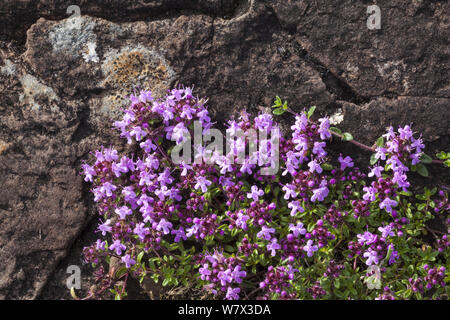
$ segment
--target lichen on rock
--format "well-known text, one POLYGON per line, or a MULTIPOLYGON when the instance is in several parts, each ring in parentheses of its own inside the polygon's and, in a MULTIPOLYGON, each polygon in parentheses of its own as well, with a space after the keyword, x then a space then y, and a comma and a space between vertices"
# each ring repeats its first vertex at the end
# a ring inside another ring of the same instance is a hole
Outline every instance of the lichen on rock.
POLYGON ((111 93, 105 96, 102 100, 102 112, 113 116, 123 107, 129 102, 128 97, 129 93, 139 88, 151 90, 155 96, 162 96, 167 90, 172 82, 175 78, 175 72, 163 55, 152 49, 139 45, 137 46, 127 46, 120 49, 112 49, 106 52, 104 60, 101 67, 104 77, 99 86, 110 89, 111 93))

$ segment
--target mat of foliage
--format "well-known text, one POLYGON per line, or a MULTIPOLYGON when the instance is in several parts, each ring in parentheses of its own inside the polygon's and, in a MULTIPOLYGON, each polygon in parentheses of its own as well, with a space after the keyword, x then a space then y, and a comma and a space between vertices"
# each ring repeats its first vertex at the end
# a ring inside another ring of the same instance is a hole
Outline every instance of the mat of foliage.
MULTIPOLYGON (((242 163, 236 162, 239 152, 246 152, 245 138, 229 139, 231 147, 225 155, 208 147, 208 142, 193 146, 193 156, 203 161, 174 163, 171 156, 175 146, 185 142, 193 132, 195 120, 199 122, 206 136, 214 126, 208 114, 206 100, 195 97, 190 88, 179 87, 170 91, 164 99, 156 100, 148 90, 131 97, 131 104, 124 112, 123 119, 113 123, 127 143, 136 145, 134 154, 120 154, 111 146, 94 152, 92 162, 83 164, 83 173, 93 192, 100 216, 97 242, 84 249, 84 259, 95 266, 98 285, 83 298, 101 298, 112 293, 118 299, 125 297, 127 278, 132 277, 142 281, 150 279, 170 287, 183 286, 201 289, 220 299, 449 299, 449 235, 426 227, 426 222, 441 214, 450 225, 448 195, 446 190, 426 189, 420 194, 412 194, 408 177, 412 170, 427 176, 426 165, 436 161, 448 165, 450 155, 443 152, 437 156, 442 160, 433 160, 423 152, 425 147, 421 138, 410 126, 399 128, 389 127, 386 133, 375 142, 369 168, 357 168, 351 157, 342 154, 336 159, 331 159, 326 149, 333 135, 352 143, 353 136, 331 126, 327 117, 314 120, 314 108, 297 114, 277 97, 273 111, 274 115, 292 118, 291 132, 250 143, 250 152, 242 163), (273 166, 272 152, 279 143, 280 170, 274 175, 263 175, 261 170, 273 166), (423 241, 426 234, 433 235, 433 243, 423 241), (252 143, 260 147, 253 151, 252 143)), ((235 136, 238 131, 269 131, 278 126, 272 114, 263 114, 253 117, 243 112, 239 118, 229 120, 226 126, 229 137, 235 136)))

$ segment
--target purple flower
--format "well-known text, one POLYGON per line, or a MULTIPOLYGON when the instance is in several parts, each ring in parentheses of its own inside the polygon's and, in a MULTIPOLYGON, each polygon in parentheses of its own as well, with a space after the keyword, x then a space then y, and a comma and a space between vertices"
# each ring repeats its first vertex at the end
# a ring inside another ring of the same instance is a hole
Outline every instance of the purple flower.
POLYGON ((187 238, 187 237, 185 233, 183 228, 181 227, 177 230, 173 229, 170 233, 175 235, 175 238, 174 240, 177 244, 181 239, 186 240, 187 238))
POLYGON ((242 283, 242 279, 240 278, 244 278, 246 275, 246 271, 241 271, 241 266, 239 265, 235 267, 231 274, 233 279, 236 283, 242 283))
POLYGON ((204 193, 208 190, 208 186, 212 184, 211 181, 207 180, 206 178, 202 176, 198 176, 197 178, 197 182, 194 187, 197 190, 201 188, 202 192, 204 193))
POLYGON ((138 236, 141 241, 144 240, 146 235, 150 234, 150 232, 149 228, 145 227, 144 228, 145 224, 144 223, 141 223, 137 224, 133 231, 138 236))
POLYGON ((250 174, 252 174, 252 168, 255 167, 255 166, 249 158, 246 158, 240 169, 240 172, 250 174))
POLYGON ((288 184, 284 186, 283 186, 282 190, 285 191, 284 199, 287 200, 291 197, 294 200, 297 195, 296 189, 295 185, 292 185, 288 184))
POLYGON ((109 182, 105 182, 101 188, 101 189, 106 196, 110 197, 112 196, 112 192, 116 190, 118 188, 109 182))
POLYGON ((319 118, 320 125, 318 131, 319 134, 321 139, 324 140, 331 138, 331 134, 329 131, 330 126, 329 119, 327 118, 321 118, 320 120, 319 118))
POLYGON ((130 131, 130 135, 133 136, 135 136, 136 140, 136 141, 140 141, 141 139, 147 135, 147 132, 140 127, 141 126, 136 126, 130 131))
POLYGON ((314 253, 314 252, 318 251, 318 247, 317 245, 313 245, 313 241, 312 240, 308 240, 306 245, 303 248, 303 250, 307 252, 307 256, 310 257, 312 257, 314 253))
POLYGON ((313 190, 313 194, 311 197, 311 201, 314 202, 318 200, 318 201, 322 201, 327 197, 329 193, 329 189, 325 186, 324 186, 317 189, 313 190))
POLYGON ((247 220, 251 219, 250 218, 249 216, 244 214, 241 212, 240 211, 237 215, 237 218, 235 222, 236 226, 244 230, 247 230, 247 220))
POLYGON ((225 299, 226 298, 228 300, 237 300, 239 299, 239 295, 238 295, 240 291, 240 288, 234 288, 228 287, 226 295, 225 299))
POLYGON ((395 174, 394 175, 392 180, 395 184, 396 182, 398 186, 399 187, 403 189, 403 191, 407 191, 407 189, 410 185, 411 184, 407 181, 407 177, 406 174, 402 174, 397 171, 393 173, 395 174))
POLYGON ((292 140, 295 144, 295 150, 302 151, 300 152, 306 153, 308 149, 308 140, 304 135, 297 137, 292 140))
POLYGON ((296 122, 295 120, 295 125, 291 126, 291 128, 293 131, 300 132, 304 131, 306 128, 308 121, 307 117, 305 113, 302 113, 300 116, 298 115, 295 116, 296 122))
POLYGON ((172 227, 172 223, 169 222, 163 218, 162 218, 158 224, 156 228, 156 230, 161 231, 163 231, 164 234, 169 234, 170 232, 169 228, 170 230, 172 227))
POLYGON ((196 224, 193 225, 189 228, 186 229, 187 233, 186 232, 186 237, 189 238, 194 235, 198 235, 197 234, 199 230, 199 226, 196 224))
POLYGON ((260 189, 255 185, 251 187, 251 192, 249 193, 247 193, 247 198, 251 198, 255 201, 258 201, 259 197, 264 195, 264 191, 260 189))
POLYGON ((106 234, 106 232, 111 232, 112 228, 110 225, 111 221, 112 220, 108 219, 103 224, 99 225, 99 229, 102 233, 103 236, 107 235, 106 234))
POLYGON ((161 174, 159 174, 157 181, 160 182, 161 186, 166 186, 164 185, 170 184, 172 183, 174 179, 170 176, 170 171, 167 167, 161 174))
POLYGON ((376 251, 370 248, 370 249, 363 254, 364 257, 367 258, 366 262, 367 263, 365 264, 369 266, 373 264, 376 265, 379 263, 378 255, 376 251))
POLYGON ((182 199, 182 198, 179 194, 180 190, 173 187, 168 191, 168 192, 170 199, 176 200, 177 201, 181 201, 182 199))
POLYGON ((169 195, 170 194, 170 190, 165 185, 160 188, 155 190, 155 195, 162 201, 164 201, 165 197, 169 195))
POLYGON ((354 164, 351 158, 352 157, 347 156, 344 158, 343 159, 341 154, 338 159, 340 163, 341 167, 340 166, 341 171, 344 171, 346 167, 350 168, 354 166, 354 164))
POLYGON ((315 171, 320 174, 321 172, 322 174, 323 170, 321 166, 315 161, 317 160, 313 160, 308 163, 309 169, 310 167, 309 171, 312 173, 314 173, 314 171, 315 171))
POLYGON ((255 123, 255 127, 260 130, 264 130, 265 129, 269 131, 272 125, 272 116, 269 114, 263 114, 254 118, 255 123))
POLYGON ((118 154, 117 150, 109 148, 106 148, 103 150, 104 160, 109 162, 116 161, 118 158, 118 154))
POLYGON ((394 247, 392 243, 391 245, 390 243, 389 248, 391 251, 392 249, 391 254, 389 258, 389 265, 390 265, 396 262, 399 257, 398 251, 394 249, 394 247))
POLYGON ((123 250, 127 249, 126 248, 126 246, 122 244, 120 240, 115 240, 111 246, 108 248, 111 250, 115 250, 115 251, 117 255, 121 255, 123 250))
POLYGON ((420 138, 417 139, 411 138, 412 144, 411 142, 411 147, 415 148, 417 153, 421 153, 421 150, 425 147, 423 143, 423 140, 420 138))
POLYGON ((397 153, 399 150, 399 144, 397 140, 391 140, 393 141, 388 141, 386 144, 387 147, 387 151, 391 153, 397 153))
POLYGON ((175 126, 172 131, 171 139, 172 141, 176 141, 177 144, 181 143, 189 139, 189 132, 184 125, 184 124, 185 123, 181 122, 175 126))
MULTIPOLYGON (((129 164, 130 159, 129 159, 125 156, 124 156, 118 164, 114 162, 113 161, 111 167, 117 178, 121 176, 121 173, 125 173, 129 171, 130 163, 129 164)), ((131 160, 131 165, 133 168, 134 170, 134 165, 132 161, 131 160)))
POLYGON ((399 128, 398 130, 400 138, 405 140, 409 140, 412 136, 413 133, 410 127, 410 126, 407 125, 403 128, 399 128))
POLYGON ((397 206, 397 202, 394 200, 389 199, 391 198, 386 198, 379 204, 380 209, 385 209, 387 212, 392 213, 392 207, 396 207, 397 206))
POLYGON ((314 146, 312 152, 315 154, 320 158, 322 158, 326 156, 327 154, 327 152, 322 149, 326 146, 326 143, 324 142, 314 142, 314 146))
POLYGON ((115 213, 119 215, 121 220, 125 220, 127 216, 132 214, 132 210, 126 206, 123 206, 115 210, 115 213))
POLYGON ((140 101, 144 102, 144 103, 149 101, 153 101, 154 99, 152 95, 152 93, 149 89, 148 91, 141 91, 140 95, 139 97, 140 101))
POLYGON ((181 173, 181 176, 186 176, 187 174, 187 170, 192 170, 192 165, 191 167, 188 163, 187 165, 183 160, 180 164, 180 168, 182 168, 183 169, 181 173))
POLYGON ((394 130, 392 126, 391 126, 387 128, 387 133, 383 134, 382 136, 388 140, 390 140, 394 138, 395 138, 395 134, 394 130))
POLYGON ((395 236, 395 234, 391 225, 388 225, 384 227, 379 227, 378 230, 382 233, 382 237, 385 238, 389 237, 390 236, 395 236))
POLYGON ((271 233, 275 233, 275 229, 274 228, 270 228, 266 226, 262 226, 262 230, 261 231, 257 233, 257 237, 260 238, 264 238, 266 240, 270 240, 271 238, 271 233))
POLYGON ((231 270, 229 269, 224 270, 226 271, 220 271, 217 275, 217 277, 220 281, 222 286, 224 286, 228 283, 231 283, 233 279, 231 275, 231 270))
POLYGON ((381 177, 381 172, 385 170, 384 169, 382 166, 376 166, 374 167, 373 167, 371 171, 368 175, 368 177, 371 177, 376 176, 377 178, 381 177))
POLYGON ((121 258, 122 262, 124 262, 127 269, 128 268, 129 268, 137 262, 133 259, 131 257, 128 253, 127 255, 126 255, 121 258))
POLYGON ((130 203, 132 202, 134 203, 137 197, 132 186, 128 186, 124 188, 123 187, 122 193, 124 196, 124 200, 130 203))
POLYGON ((195 113, 195 109, 191 108, 191 106, 187 104, 185 104, 182 109, 182 113, 179 115, 183 118, 191 120, 193 117, 193 113, 195 113))
POLYGON ((358 239, 358 243, 361 245, 365 245, 363 244, 369 245, 376 242, 378 237, 370 232, 367 231, 363 233, 365 234, 359 234, 357 235, 358 239))
POLYGON ((378 161, 379 159, 383 160, 386 160, 386 154, 387 150, 386 149, 381 147, 377 147, 376 150, 375 157, 378 161))
POLYGON ((276 255, 276 250, 280 249, 282 247, 276 242, 279 241, 275 238, 274 237, 271 241, 271 243, 266 246, 268 251, 271 251, 271 255, 272 257, 276 255))
POLYGON ((153 155, 149 155, 149 156, 145 158, 145 166, 150 169, 154 169, 155 170, 159 168, 159 162, 158 158, 153 155))
POLYGON ((296 225, 292 224, 289 225, 289 230, 292 231, 294 236, 297 237, 301 234, 301 235, 305 235, 307 231, 304 227, 303 223, 299 222, 296 225))
POLYGON ((209 269, 209 265, 206 263, 202 265, 204 266, 199 268, 199 273, 201 274, 200 278, 203 280, 209 280, 209 274, 210 276, 212 272, 209 269))
POLYGON ((288 208, 291 208, 290 216, 295 216, 297 212, 304 212, 304 209, 301 204, 300 201, 293 201, 288 203, 288 208))
POLYGON ((99 250, 105 250, 105 248, 106 242, 104 241, 99 240, 101 239, 97 239, 96 244, 96 249, 99 250))
POLYGON ((151 153, 149 152, 153 151, 157 149, 157 146, 149 139, 148 139, 144 142, 142 142, 141 141, 140 146, 146 153, 151 153))
POLYGON ((84 171, 85 178, 84 181, 89 182, 93 182, 93 176, 95 176, 97 174, 95 170, 92 166, 89 166, 88 164, 84 164, 83 163, 82 168, 84 171))
POLYGON ((364 200, 372 202, 376 200, 376 195, 377 189, 376 189, 372 187, 364 187, 363 190, 366 193, 363 196, 363 198, 364 200))

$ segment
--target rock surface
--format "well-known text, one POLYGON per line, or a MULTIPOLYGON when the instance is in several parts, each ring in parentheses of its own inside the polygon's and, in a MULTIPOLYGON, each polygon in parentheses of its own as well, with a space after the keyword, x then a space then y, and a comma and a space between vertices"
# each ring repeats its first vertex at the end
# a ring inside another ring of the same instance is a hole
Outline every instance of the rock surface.
MULTIPOLYGON (((426 141, 448 148, 449 128, 449 52, 448 45, 450 4, 446 1, 376 1, 381 10, 381 30, 369 30, 366 25, 369 2, 312 0, 306 1, 284 0, 269 1, 247 0, 222 1, 216 0, 99 1, 29 0, 4 0, 0 5, 0 262, 3 267, 0 277, 0 299, 69 298, 65 285, 66 269, 69 264, 81 265, 80 248, 94 238, 95 211, 87 186, 79 175, 80 164, 89 158, 89 152, 103 144, 120 144, 117 134, 111 130, 111 124, 127 101, 125 96, 139 88, 152 89, 158 96, 177 83, 195 86, 197 95, 210 97, 209 106, 219 127, 222 119, 245 108, 254 112, 270 106, 276 94, 287 100, 293 109, 300 110, 314 104, 320 113, 330 115, 342 109, 339 126, 351 132, 356 139, 371 144, 388 126, 413 123, 415 129, 422 132, 426 141), (78 5, 82 16, 68 18, 67 9, 71 5, 78 5)), ((88 267, 82 268, 85 283, 88 267)))

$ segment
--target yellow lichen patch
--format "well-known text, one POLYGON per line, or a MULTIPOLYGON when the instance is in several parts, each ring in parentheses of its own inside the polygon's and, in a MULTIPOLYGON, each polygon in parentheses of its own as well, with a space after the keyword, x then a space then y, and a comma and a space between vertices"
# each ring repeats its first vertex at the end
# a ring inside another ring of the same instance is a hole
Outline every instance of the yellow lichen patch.
POLYGON ((173 77, 174 73, 167 63, 163 56, 151 50, 142 47, 132 48, 127 47, 117 53, 113 52, 107 54, 105 61, 102 66, 105 76, 104 85, 114 88, 122 88, 128 92, 139 86, 144 89, 151 89, 156 94, 164 94, 169 84, 173 77), (160 92, 162 88, 163 92, 160 92))
POLYGON ((5 142, 1 140, 0 141, 0 155, 8 149, 11 145, 10 143, 5 142))
POLYGON ((109 113, 127 105, 129 101, 127 97, 134 92, 139 92, 139 89, 147 90, 151 90, 155 97, 162 97, 167 91, 175 73, 162 55, 150 49, 139 46, 133 48, 127 47, 123 48, 119 51, 115 50, 111 50, 105 54, 105 58, 102 64, 102 70, 105 78, 100 85, 112 90, 110 95, 104 97, 103 102, 102 111, 109 113))

